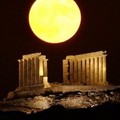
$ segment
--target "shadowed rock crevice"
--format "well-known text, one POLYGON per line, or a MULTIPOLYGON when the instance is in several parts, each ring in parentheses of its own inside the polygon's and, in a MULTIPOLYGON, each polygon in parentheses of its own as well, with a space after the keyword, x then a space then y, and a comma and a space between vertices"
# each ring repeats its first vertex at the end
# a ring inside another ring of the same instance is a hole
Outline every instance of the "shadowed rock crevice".
POLYGON ((92 120, 101 119, 99 120, 104 120, 108 119, 113 120, 119 120, 120 118, 119 113, 120 115, 120 104, 117 104, 113 103, 115 104, 108 102, 105 103, 99 106, 97 106, 93 108, 89 108, 85 109, 87 108, 71 109, 66 109, 62 106, 61 105, 57 105, 53 106, 48 109, 41 112, 29 114, 27 114, 20 112, 0 112, 0 120, 17 120, 15 119, 20 120, 36 120, 40 119, 45 120, 51 119, 49 120, 59 120, 63 119, 76 120, 84 119, 85 120, 90 120, 88 119, 92 118, 92 120))

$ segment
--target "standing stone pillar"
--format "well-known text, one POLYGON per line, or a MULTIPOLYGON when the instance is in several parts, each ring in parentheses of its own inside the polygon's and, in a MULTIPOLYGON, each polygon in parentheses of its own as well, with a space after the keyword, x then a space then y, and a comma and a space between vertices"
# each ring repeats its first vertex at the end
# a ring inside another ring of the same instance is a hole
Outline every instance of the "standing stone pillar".
POLYGON ((93 80, 92 83, 93 81, 92 85, 95 85, 95 58, 93 56, 93 80))
POLYGON ((19 87, 23 87, 23 61, 22 60, 18 60, 19 64, 19 87))
POLYGON ((27 61, 28 60, 24 59, 23 66, 23 78, 24 76, 23 80, 24 86, 27 86, 27 61))
POLYGON ((90 61, 90 84, 93 85, 94 80, 93 82, 94 76, 93 74, 94 70, 93 72, 94 68, 93 70, 94 64, 93 66, 94 62, 93 64, 93 58, 91 58, 90 61))
POLYGON ((35 59, 35 83, 36 85, 39 84, 39 58, 37 56, 35 59))
POLYGON ((68 75, 69 74, 68 71, 68 60, 63 60, 63 83, 65 84, 69 84, 68 75))
POLYGON ((74 75, 73 77, 74 73, 73 68, 74 67, 73 64, 73 60, 70 59, 69 61, 70 67, 70 84, 73 84, 74 82, 74 75))
POLYGON ((47 63, 48 59, 44 59, 43 62, 43 71, 44 77, 47 77, 48 76, 47 63))
POLYGON ((32 58, 31 61, 31 85, 34 85, 35 83, 35 67, 34 58, 32 58))
POLYGON ((43 73, 44 75, 43 70, 43 60, 39 58, 39 84, 43 83, 43 73))
POLYGON ((74 83, 77 83, 78 81, 78 64, 76 58, 74 61, 74 70, 73 68, 74 72, 74 77, 73 75, 74 79, 73 77, 74 83))
POLYGON ((103 57, 101 55, 99 58, 99 84, 102 85, 103 83, 103 57))
POLYGON ((85 76, 85 59, 83 59, 82 62, 82 84, 86 83, 85 76))
POLYGON ((99 79, 98 84, 101 84, 102 80, 102 58, 103 57, 99 56, 99 65, 98 63, 99 71, 99 79))
POLYGON ((98 64, 97 57, 95 57, 94 60, 94 84, 98 84, 98 64))
MULTIPOLYGON (((43 81, 42 82, 44 84, 44 87, 47 87, 46 85, 48 81, 48 77, 47 77, 48 76, 48 71, 47 71, 47 59, 43 59, 43 81)), ((49 86, 48 87, 49 87, 49 86)))
POLYGON ((27 85, 30 85, 31 83, 31 60, 29 59, 27 59, 27 85))
POLYGON ((89 58, 87 58, 86 61, 86 84, 89 85, 90 83, 90 69, 89 58))
POLYGON ((82 82, 82 65, 81 60, 78 59, 78 84, 81 84, 82 82))
POLYGON ((106 55, 104 55, 103 58, 103 84, 106 84, 106 55))

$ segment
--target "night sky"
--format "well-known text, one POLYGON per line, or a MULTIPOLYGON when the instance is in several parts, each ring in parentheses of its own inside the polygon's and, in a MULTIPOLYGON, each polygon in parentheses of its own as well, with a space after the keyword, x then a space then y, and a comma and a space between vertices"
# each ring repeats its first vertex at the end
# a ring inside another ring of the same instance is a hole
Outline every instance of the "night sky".
POLYGON ((120 84, 120 76, 119 78, 120 72, 120 7, 119 0, 75 0, 79 7, 80 7, 81 11, 82 18, 81 25, 77 33, 68 41, 63 43, 57 44, 49 44, 44 42, 40 40, 34 35, 29 26, 28 20, 28 16, 29 10, 31 6, 35 0, 2 0, 0 4, 0 61, 0 98, 5 97, 8 91, 13 91, 18 85, 18 64, 17 60, 21 58, 23 54, 28 54, 38 52, 40 52, 48 58, 49 80, 51 82, 62 82, 62 60, 68 55, 75 55, 84 53, 95 52, 101 50, 106 50, 108 55, 107 58, 107 79, 110 83, 115 84, 120 84))

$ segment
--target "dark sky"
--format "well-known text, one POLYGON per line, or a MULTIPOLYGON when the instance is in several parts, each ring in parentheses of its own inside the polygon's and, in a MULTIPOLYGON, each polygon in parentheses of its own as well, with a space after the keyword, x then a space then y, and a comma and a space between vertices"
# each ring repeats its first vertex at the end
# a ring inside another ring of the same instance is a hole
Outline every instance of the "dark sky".
POLYGON ((82 19, 81 25, 77 33, 69 41, 59 44, 49 44, 42 41, 37 38, 32 32, 29 26, 28 21, 28 14, 30 7, 35 0, 2 0, 0 4, 0 36, 1 34, 0 43, 0 98, 5 97, 7 92, 15 89, 18 85, 18 64, 17 59, 19 59, 25 54, 33 53, 38 52, 42 52, 42 54, 46 55, 49 60, 48 65, 49 63, 49 82, 56 81, 62 82, 62 59, 66 56, 71 54, 72 55, 93 52, 101 50, 106 50, 108 54, 107 59, 107 76, 109 83, 120 84, 120 77, 119 79, 120 71, 120 15, 120 7, 119 0, 75 0, 80 8, 81 9, 82 19))

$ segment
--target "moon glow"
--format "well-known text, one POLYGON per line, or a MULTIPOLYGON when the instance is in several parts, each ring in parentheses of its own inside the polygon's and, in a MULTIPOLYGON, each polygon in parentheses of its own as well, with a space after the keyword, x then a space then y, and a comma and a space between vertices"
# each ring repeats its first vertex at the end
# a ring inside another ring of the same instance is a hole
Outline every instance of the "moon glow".
POLYGON ((79 7, 77 5, 74 0, 36 0, 31 7, 29 13, 29 23, 30 27, 35 35, 40 39, 46 42, 51 43, 60 43, 70 39, 70 38, 74 36, 74 35, 77 31, 79 28, 81 21, 81 15, 79 7))

